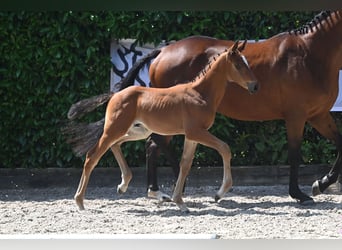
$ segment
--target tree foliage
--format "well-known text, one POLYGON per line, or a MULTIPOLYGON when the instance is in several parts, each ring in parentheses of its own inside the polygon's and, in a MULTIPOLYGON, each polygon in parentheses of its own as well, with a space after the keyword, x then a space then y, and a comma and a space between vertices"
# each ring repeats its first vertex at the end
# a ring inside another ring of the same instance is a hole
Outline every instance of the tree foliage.
MULTIPOLYGON (((1 116, 0 133, 2 137, 0 141, 2 152, 0 158, 0 167, 12 168, 82 167, 82 159, 76 158, 60 133, 60 127, 66 119, 66 114, 71 104, 81 99, 102 93, 109 89, 109 78, 111 67, 109 51, 111 39, 134 38, 140 43, 153 43, 157 45, 163 41, 177 40, 192 35, 198 34, 233 40, 240 39, 257 39, 267 38, 280 32, 301 26, 313 18, 316 12, 261 12, 257 11, 231 12, 203 12, 183 11, 167 12, 157 11, 117 12, 113 11, 91 12, 68 12, 0 12, 0 80, 1 116)), ((211 131, 230 144, 234 154, 233 165, 284 164, 287 160, 287 149, 286 132, 282 121, 261 122, 245 122, 237 121, 218 115, 211 131)), ((303 146, 304 158, 309 163, 329 162, 335 157, 335 148, 310 128, 306 128, 303 146)), ((128 143, 124 146, 124 153, 128 158, 128 163, 134 166, 144 165, 145 159, 144 142, 128 143)), ((195 162, 200 165, 210 165, 221 164, 220 159, 216 152, 201 146, 197 152, 195 162)), ((99 163, 103 166, 112 166, 116 163, 110 153, 99 163)), ((103 108, 88 116, 88 121, 93 121, 102 117, 105 112, 103 108)), ((182 138, 178 137, 173 142, 179 156, 182 146, 182 138)), ((164 159, 162 164, 167 164, 164 159)))

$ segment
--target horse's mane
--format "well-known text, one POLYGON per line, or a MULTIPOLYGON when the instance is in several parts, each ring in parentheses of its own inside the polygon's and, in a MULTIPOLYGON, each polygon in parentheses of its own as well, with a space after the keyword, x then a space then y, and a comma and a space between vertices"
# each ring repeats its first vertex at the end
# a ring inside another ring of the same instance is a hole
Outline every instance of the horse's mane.
POLYGON ((229 50, 227 49, 226 49, 220 53, 217 54, 211 57, 209 61, 205 66, 191 81, 192 82, 193 82, 202 77, 205 76, 208 71, 209 69, 210 71, 211 66, 217 59, 217 58, 221 56, 221 54, 225 53, 229 50))
POLYGON ((296 29, 290 30, 289 33, 292 34, 294 33, 295 35, 300 34, 306 34, 310 32, 310 31, 313 32, 313 27, 314 27, 318 28, 321 24, 322 26, 322 21, 326 20, 329 16, 330 17, 332 12, 330 11, 323 11, 318 14, 309 22, 304 25, 303 26, 296 29))

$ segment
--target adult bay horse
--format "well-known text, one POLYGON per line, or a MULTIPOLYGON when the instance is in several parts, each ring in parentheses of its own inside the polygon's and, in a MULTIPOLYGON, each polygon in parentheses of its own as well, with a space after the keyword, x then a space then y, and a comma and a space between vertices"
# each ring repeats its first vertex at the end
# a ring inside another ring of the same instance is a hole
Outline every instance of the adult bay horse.
MULTIPOLYGON (((289 194, 301 204, 310 204, 314 202, 312 198, 300 190, 298 183, 298 169, 301 162, 301 144, 306 121, 323 136, 332 141, 336 146, 338 154, 336 160, 329 173, 312 184, 312 195, 323 193, 326 188, 337 180, 342 171, 342 142, 341 135, 329 111, 334 103, 338 94, 338 75, 342 65, 342 11, 324 11, 317 15, 307 24, 298 29, 281 33, 261 42, 247 43, 244 53, 260 85, 260 91, 255 95, 251 96, 246 93, 238 86, 230 83, 227 84, 225 94, 218 108, 219 113, 232 118, 245 121, 262 121, 280 119, 284 120, 287 129, 288 151, 288 161, 290 166, 289 185, 289 194)), ((192 79, 207 63, 211 57, 233 43, 232 41, 222 40, 200 36, 195 36, 181 40, 162 48, 160 53, 152 63, 149 72, 152 87, 165 88, 192 79)), ((150 190, 160 192, 157 184, 156 167, 156 158, 158 146, 165 149, 170 139, 153 134, 147 142, 147 164, 150 190)))
MULTIPOLYGON (((214 121, 217 108, 220 103, 225 91, 227 81, 234 82, 253 93, 257 91, 257 81, 249 67, 246 60, 240 52, 244 49, 246 42, 240 44, 237 42, 222 53, 210 63, 208 63, 206 70, 193 81, 186 84, 181 84, 168 88, 148 88, 137 86, 131 86, 119 92, 100 95, 101 103, 108 101, 103 129, 102 133, 96 143, 87 153, 80 182, 74 198, 80 210, 84 210, 84 197, 91 173, 104 153, 110 148, 118 162, 122 173, 122 182, 118 187, 118 192, 125 192, 132 177, 132 175, 119 146, 125 141, 142 139, 146 138, 153 132, 165 135, 185 134, 183 153, 180 164, 180 170, 173 196, 173 200, 183 212, 188 210, 182 199, 182 192, 185 180, 191 167, 197 144, 199 143, 217 150, 223 159, 223 180, 220 188, 216 195, 215 200, 222 198, 232 185, 232 180, 230 164, 231 154, 229 146, 225 143, 208 132, 214 121), (136 129, 138 126, 138 134, 136 129)), ((102 127, 95 130, 102 131, 102 127)), ((84 132, 79 130, 78 133, 83 134, 84 132)), ((77 115, 77 109, 73 112, 77 115)), ((80 109, 85 110, 79 105, 80 109)))

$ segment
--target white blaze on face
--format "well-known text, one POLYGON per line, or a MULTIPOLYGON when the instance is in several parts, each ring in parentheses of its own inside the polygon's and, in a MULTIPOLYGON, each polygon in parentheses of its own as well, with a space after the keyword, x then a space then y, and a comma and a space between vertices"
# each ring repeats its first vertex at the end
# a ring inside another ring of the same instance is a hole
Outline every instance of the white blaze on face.
POLYGON ((244 58, 246 57, 242 55, 242 58, 246 65, 249 66, 249 64, 246 58, 244 58))

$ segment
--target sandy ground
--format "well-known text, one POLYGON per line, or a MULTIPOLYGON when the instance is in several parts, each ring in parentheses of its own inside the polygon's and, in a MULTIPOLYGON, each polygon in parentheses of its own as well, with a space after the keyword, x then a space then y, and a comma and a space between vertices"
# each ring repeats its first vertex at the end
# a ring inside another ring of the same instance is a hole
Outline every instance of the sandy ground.
MULTIPOLYGON (((73 199, 75 188, 19 189, 0 190, 0 235, 11 234, 97 234, 214 234, 220 239, 342 239, 342 196, 338 194, 326 194, 315 197, 316 204, 312 206, 301 206, 288 196, 286 184, 279 186, 235 186, 219 203, 215 203, 213 198, 217 187, 188 187, 184 199, 190 210, 190 214, 183 214, 173 202, 163 203, 147 198, 145 188, 130 187, 125 195, 118 195, 115 188, 105 188, 88 187, 85 202, 86 211, 79 211, 73 199)), ((310 193, 310 186, 302 186, 304 192, 310 193)), ((167 193, 171 193, 171 189, 163 188, 167 193)))

